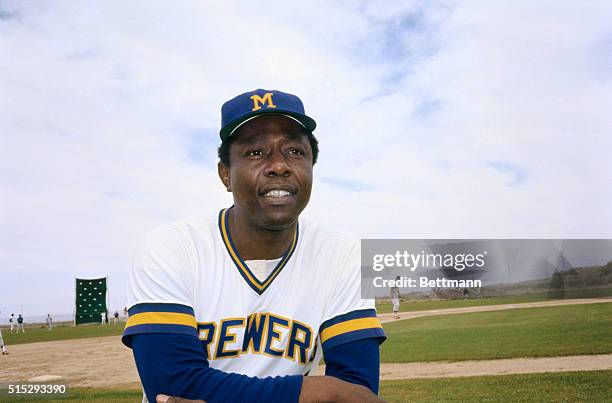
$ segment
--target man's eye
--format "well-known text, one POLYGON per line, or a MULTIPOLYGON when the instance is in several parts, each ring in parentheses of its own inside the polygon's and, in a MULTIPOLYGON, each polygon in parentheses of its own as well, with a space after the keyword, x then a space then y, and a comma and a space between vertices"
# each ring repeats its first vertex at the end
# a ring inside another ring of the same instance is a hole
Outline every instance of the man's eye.
POLYGON ((303 156, 305 154, 303 150, 298 149, 294 148, 293 148, 289 150, 290 153, 294 155, 298 155, 303 156))
POLYGON ((264 153, 260 150, 249 150, 246 155, 249 156, 262 156, 263 154, 264 153))

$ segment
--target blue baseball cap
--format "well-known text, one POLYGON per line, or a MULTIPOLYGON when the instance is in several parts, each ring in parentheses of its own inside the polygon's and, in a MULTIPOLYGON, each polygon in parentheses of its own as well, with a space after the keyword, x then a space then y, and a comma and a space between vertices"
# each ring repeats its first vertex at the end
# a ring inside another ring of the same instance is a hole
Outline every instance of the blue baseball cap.
POLYGON ((241 125, 254 118, 264 114, 280 114, 293 119, 309 131, 314 131, 316 127, 316 123, 313 119, 306 115, 302 101, 295 95, 275 90, 256 89, 256 90, 244 93, 233 98, 222 105, 221 112, 222 118, 220 134, 221 140, 224 141, 231 137, 241 125))

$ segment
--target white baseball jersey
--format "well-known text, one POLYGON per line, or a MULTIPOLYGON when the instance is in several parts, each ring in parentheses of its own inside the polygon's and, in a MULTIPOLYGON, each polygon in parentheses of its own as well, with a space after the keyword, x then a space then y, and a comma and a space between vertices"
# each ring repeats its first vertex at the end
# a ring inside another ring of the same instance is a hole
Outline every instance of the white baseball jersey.
POLYGON ((129 316, 124 333, 123 342, 129 346, 131 335, 142 333, 176 333, 193 335, 199 338, 211 367, 224 371, 260 377, 305 374, 318 364, 322 351, 344 343, 366 338, 383 338, 384 334, 375 312, 373 300, 360 298, 360 242, 342 233, 323 229, 300 218, 292 244, 263 280, 257 278, 235 248, 229 229, 228 216, 229 209, 224 209, 215 217, 197 215, 157 229, 146 235, 135 257, 128 288, 129 316))

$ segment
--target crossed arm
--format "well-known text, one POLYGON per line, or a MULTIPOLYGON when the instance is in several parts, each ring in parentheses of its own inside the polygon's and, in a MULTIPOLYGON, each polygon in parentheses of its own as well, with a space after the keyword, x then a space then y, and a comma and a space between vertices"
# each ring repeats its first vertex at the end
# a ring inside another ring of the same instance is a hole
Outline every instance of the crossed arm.
POLYGON ((252 402, 345 402, 380 402, 381 400, 374 394, 378 392, 379 366, 379 341, 375 338, 362 339, 337 346, 325 352, 326 362, 326 376, 308 376, 295 375, 261 378, 231 373, 226 373, 210 367, 202 350, 202 346, 197 338, 182 334, 151 333, 132 335, 132 347, 139 374, 149 402, 155 402, 156 396, 160 394, 203 400, 209 403, 233 401, 252 402))

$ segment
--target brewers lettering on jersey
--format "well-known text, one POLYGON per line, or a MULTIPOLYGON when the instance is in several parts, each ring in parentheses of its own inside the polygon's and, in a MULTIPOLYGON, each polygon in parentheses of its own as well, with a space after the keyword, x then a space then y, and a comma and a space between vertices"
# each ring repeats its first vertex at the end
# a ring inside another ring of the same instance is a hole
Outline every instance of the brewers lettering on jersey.
MULTIPOLYGON (((257 90, 229 100, 222 108, 222 120, 219 175, 225 187, 233 193, 234 205, 216 212, 204 212, 155 229, 144 237, 134 259, 128 287, 129 316, 123 336, 124 343, 131 347, 135 336, 158 334, 197 338, 200 352, 210 367, 228 374, 242 374, 257 378, 297 375, 300 382, 275 389, 288 396, 274 396, 279 401, 307 401, 325 397, 325 377, 320 377, 320 384, 303 381, 301 376, 312 375, 323 354, 329 359, 327 375, 349 381, 336 384, 341 391, 347 385, 346 396, 367 401, 378 401, 375 395, 351 380, 365 378, 361 383, 378 392, 378 344, 384 340, 384 333, 377 317, 373 300, 360 298, 360 242, 349 235, 322 227, 299 216, 309 201, 312 182, 312 167, 316 161, 318 146, 312 132, 317 124, 304 113, 302 102, 296 96, 278 91, 257 90), (333 354, 360 355, 337 347, 364 340, 374 340, 374 364, 340 359, 333 354), (370 385, 367 380, 372 374, 377 378, 370 385), (343 377, 342 371, 355 373, 343 377)), ((156 388, 160 374, 149 375, 151 370, 135 349, 136 361, 146 394, 174 392, 156 388)), ((212 401, 245 398, 230 390, 218 392, 200 391, 195 387, 177 393, 212 401)), ((261 389, 272 390, 271 384, 261 389)), ((259 401, 252 396, 246 400, 259 401)))

